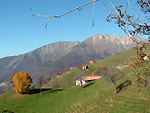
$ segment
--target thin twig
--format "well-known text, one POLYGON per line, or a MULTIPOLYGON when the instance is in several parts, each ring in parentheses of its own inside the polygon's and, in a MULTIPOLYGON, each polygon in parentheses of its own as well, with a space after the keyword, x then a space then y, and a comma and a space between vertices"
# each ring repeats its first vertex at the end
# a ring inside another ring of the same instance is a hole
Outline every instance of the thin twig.
POLYGON ((106 3, 102 2, 104 5, 108 10, 111 14, 113 17, 114 15, 111 11, 105 4, 106 3))
POLYGON ((50 20, 50 18, 49 18, 45 26, 46 30, 48 25, 48 24, 50 20))
POLYGON ((95 6, 95 2, 94 0, 93 7, 93 23, 92 27, 94 27, 94 12, 95 6))
POLYGON ((127 0, 129 6, 134 15, 138 18, 147 26, 147 24, 138 16, 136 14, 132 9, 131 5, 130 4, 129 0, 127 0))
POLYGON ((126 1, 126 10, 124 11, 127 11, 128 7, 128 3, 126 1))
POLYGON ((111 1, 111 0, 110 1, 110 2, 112 6, 115 10, 119 17, 122 18, 121 16, 116 9, 111 1))

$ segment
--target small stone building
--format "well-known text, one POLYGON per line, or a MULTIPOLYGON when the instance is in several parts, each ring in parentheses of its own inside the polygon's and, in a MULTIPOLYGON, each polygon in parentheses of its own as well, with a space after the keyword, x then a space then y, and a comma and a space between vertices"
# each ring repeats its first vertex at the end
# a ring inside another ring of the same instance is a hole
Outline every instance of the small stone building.
POLYGON ((84 76, 86 77, 81 77, 81 79, 77 79, 76 81, 76 85, 80 85, 80 86, 85 84, 91 81, 93 81, 101 78, 101 76, 84 76))

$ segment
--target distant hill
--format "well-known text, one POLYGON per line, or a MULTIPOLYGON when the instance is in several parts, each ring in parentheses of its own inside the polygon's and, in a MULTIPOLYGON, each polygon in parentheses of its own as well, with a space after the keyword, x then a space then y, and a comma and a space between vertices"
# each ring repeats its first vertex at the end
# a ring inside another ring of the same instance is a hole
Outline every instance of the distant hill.
MULTIPOLYGON (((93 59, 98 59, 107 57, 125 50, 131 49, 135 44, 126 36, 122 37, 122 36, 113 35, 109 35, 101 33, 102 34, 97 34, 87 39, 82 42, 77 42, 79 41, 73 42, 69 41, 52 43, 39 48, 28 53, 17 56, 8 57, 2 58, 0 60, 0 83, 6 81, 11 81, 13 75, 18 72, 21 71, 25 71, 29 73, 33 79, 37 78, 41 75, 50 77, 65 68, 68 68, 76 66, 79 64, 81 64, 85 61, 87 61, 93 59)), ((141 42, 147 42, 147 40, 139 37, 136 38, 141 42)))

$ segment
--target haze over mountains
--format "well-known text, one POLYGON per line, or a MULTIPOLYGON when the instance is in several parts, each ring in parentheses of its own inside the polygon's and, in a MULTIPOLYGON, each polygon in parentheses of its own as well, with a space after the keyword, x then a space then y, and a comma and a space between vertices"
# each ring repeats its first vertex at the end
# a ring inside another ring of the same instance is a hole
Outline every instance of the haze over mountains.
MULTIPOLYGON (((26 71, 30 74, 32 78, 36 78, 39 76, 46 76, 50 77, 55 74, 62 70, 62 69, 71 67, 76 66, 79 64, 81 64, 85 61, 87 61, 93 59, 98 59, 107 57, 125 50, 131 49, 135 45, 132 40, 125 36, 124 37, 115 35, 109 35, 101 33, 102 34, 97 34, 81 42, 78 41, 74 42, 69 41, 52 43, 39 48, 28 53, 17 56, 8 57, 2 58, 0 60, 0 83, 6 81, 10 81, 15 73, 22 71, 26 71)), ((147 40, 139 37, 137 37, 138 41, 141 42, 147 42, 147 40)))

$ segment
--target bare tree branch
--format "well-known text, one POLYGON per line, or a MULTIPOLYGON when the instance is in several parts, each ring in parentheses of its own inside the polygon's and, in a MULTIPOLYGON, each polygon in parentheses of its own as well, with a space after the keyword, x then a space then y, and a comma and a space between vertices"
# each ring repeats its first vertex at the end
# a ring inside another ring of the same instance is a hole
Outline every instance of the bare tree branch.
POLYGON ((78 10, 83 7, 89 4, 94 2, 94 3, 99 0, 93 0, 89 2, 75 8, 65 13, 59 15, 55 15, 51 16, 53 15, 50 16, 46 15, 42 15, 35 13, 33 13, 30 7, 30 12, 33 16, 37 16, 49 18, 55 17, 56 18, 61 17, 70 13, 76 10, 78 10))
POLYGON ((139 13, 139 15, 138 15, 134 12, 138 10, 136 10, 134 11, 131 6, 129 0, 126 0, 126 5, 114 6, 112 2, 111 1, 111 0, 110 1, 110 2, 112 6, 115 11, 115 13, 114 13, 104 4, 106 8, 107 8, 110 13, 110 15, 108 15, 106 20, 108 21, 106 22, 113 22, 111 21, 115 20, 115 24, 117 24, 124 32, 129 34, 129 36, 134 35, 150 35, 150 27, 149 22, 150 24, 150 16, 147 16, 148 13, 150 13, 149 3, 148 1, 137 2, 137 5, 141 7, 142 13, 145 14, 145 16, 142 15, 142 18, 140 16, 141 13, 139 13), (145 19, 142 19, 143 17, 145 19), (147 9, 148 7, 149 9, 147 9), (123 10, 124 9, 126 10, 123 10))
POLYGON ((45 26, 46 29, 50 20, 50 18, 58 18, 66 15, 73 12, 73 11, 78 10, 80 11, 82 8, 83 7, 89 4, 93 3, 93 23, 92 28, 94 25, 94 16, 95 2, 100 0, 93 0, 89 2, 75 8, 65 13, 58 15, 52 15, 54 16, 50 15, 51 16, 47 15, 43 15, 35 13, 33 13, 31 7, 30 9, 30 13, 34 16, 38 16, 42 17, 49 18, 45 26))
MULTIPOLYGON (((139 43, 135 40, 135 36, 133 35, 131 35, 125 30, 128 29, 127 26, 120 26, 120 27, 126 34, 134 43, 135 41, 137 45, 139 43)), ((113 17, 114 17, 119 20, 122 19, 121 15, 119 14, 111 1, 110 2, 111 4, 115 10, 117 12, 118 16, 114 15, 111 11, 106 5, 103 1, 103 3, 105 7, 106 7, 113 17)), ((126 8, 127 10, 127 6, 126 4, 126 8)))

